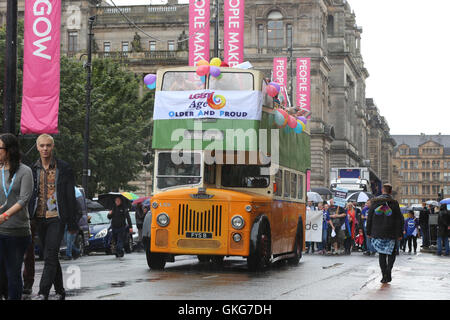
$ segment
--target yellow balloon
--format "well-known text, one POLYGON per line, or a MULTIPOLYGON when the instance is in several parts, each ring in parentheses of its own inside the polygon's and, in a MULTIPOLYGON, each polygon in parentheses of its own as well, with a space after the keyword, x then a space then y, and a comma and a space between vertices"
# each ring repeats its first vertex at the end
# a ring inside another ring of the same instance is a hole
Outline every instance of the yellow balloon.
POLYGON ((217 58, 212 58, 210 62, 211 67, 212 66, 215 66, 220 67, 221 63, 222 63, 221 59, 216 57, 217 58))
POLYGON ((198 66, 205 65, 209 65, 209 63, 205 60, 201 59, 203 60, 199 60, 196 65, 198 66))

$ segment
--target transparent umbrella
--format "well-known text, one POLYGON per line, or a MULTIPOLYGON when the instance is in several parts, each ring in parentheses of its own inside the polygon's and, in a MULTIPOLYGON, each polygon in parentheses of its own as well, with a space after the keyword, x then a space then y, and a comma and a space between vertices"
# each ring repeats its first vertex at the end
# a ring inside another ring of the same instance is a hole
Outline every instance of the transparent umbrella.
POLYGON ((321 196, 316 192, 307 192, 307 199, 308 201, 317 202, 317 203, 319 202, 323 202, 323 200, 321 196))

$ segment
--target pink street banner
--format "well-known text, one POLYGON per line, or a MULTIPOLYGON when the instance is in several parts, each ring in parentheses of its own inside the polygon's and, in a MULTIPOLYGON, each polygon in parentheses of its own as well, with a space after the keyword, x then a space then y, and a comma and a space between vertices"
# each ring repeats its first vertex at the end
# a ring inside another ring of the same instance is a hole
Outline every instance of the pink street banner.
POLYGON ((281 90, 282 96, 278 98, 280 98, 281 105, 286 106, 287 104, 286 90, 287 84, 287 58, 285 57, 275 57, 273 61, 273 81, 279 84, 281 88, 280 92, 281 90))
POLYGON ((311 178, 311 171, 309 168, 306 172, 306 190, 309 191, 310 191, 311 187, 311 182, 310 184, 311 178))
POLYGON ((297 78, 296 103, 298 108, 306 113, 311 111, 311 103, 310 105, 311 97, 311 83, 310 78, 311 58, 297 58, 297 73, 296 71, 297 78))
POLYGON ((23 92, 21 118, 21 133, 26 134, 53 133, 58 133, 58 117, 60 86, 60 39, 61 17, 61 0, 25 0, 24 25, 24 55, 23 78, 23 92))
POLYGON ((210 0, 189 0, 189 66, 195 66, 198 61, 205 60, 209 62, 210 46, 210 0))
POLYGON ((244 62, 244 11, 245 5, 244 0, 224 0, 224 61, 231 67, 244 62))

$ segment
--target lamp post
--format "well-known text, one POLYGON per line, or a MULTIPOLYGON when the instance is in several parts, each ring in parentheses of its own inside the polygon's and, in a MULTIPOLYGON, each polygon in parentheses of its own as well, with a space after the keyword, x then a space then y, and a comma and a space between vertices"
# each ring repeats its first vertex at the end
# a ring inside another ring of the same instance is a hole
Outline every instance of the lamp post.
POLYGON ((82 183, 84 191, 86 196, 88 196, 88 177, 90 176, 89 161, 89 134, 90 130, 89 126, 90 118, 91 96, 91 88, 92 58, 92 40, 93 36, 92 29, 96 16, 91 16, 89 19, 88 39, 87 56, 87 62, 85 65, 87 72, 86 95, 86 108, 85 121, 84 144, 84 155, 83 168, 82 183))
POLYGON ((215 22, 214 41, 214 57, 219 57, 219 1, 217 0, 215 0, 215 22))
POLYGON ((16 112, 17 86, 17 11, 17 0, 7 0, 6 35, 6 44, 5 67, 4 103, 3 132, 15 134, 16 132, 15 117, 16 112))

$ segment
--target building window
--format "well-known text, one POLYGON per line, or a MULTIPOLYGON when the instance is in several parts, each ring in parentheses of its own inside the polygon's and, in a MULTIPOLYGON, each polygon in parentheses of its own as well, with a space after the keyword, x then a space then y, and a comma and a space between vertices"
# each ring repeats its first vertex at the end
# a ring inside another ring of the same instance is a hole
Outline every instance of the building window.
POLYGON ((424 194, 429 195, 430 193, 430 186, 428 185, 422 185, 422 194, 424 194))
POLYGON ((413 185, 411 186, 410 187, 411 195, 418 195, 419 193, 418 189, 419 191, 419 189, 417 185, 413 185))
POLYGON ((402 194, 404 195, 408 195, 408 186, 402 186, 402 194))
POLYGON ((175 42, 173 40, 169 40, 168 43, 168 51, 175 51, 175 42))
POLYGON ((149 50, 152 51, 156 51, 156 41, 149 41, 149 50))
POLYGON ((68 34, 68 52, 76 52, 77 50, 77 46, 78 32, 76 31, 69 31, 68 34))
POLYGON ((263 48, 264 46, 264 25, 260 24, 258 26, 258 48, 263 48))
POLYGON ((286 34, 287 46, 288 48, 292 48, 293 44, 292 42, 293 36, 292 24, 287 24, 286 27, 286 34))
POLYGON ((327 22, 327 31, 328 35, 333 35, 334 33, 334 16, 332 15, 328 15, 327 22))
POLYGON ((283 18, 282 14, 278 11, 272 11, 268 16, 268 38, 267 36, 268 42, 268 47, 273 48, 281 48, 284 46, 283 23, 281 20, 283 18))
POLYGON ((103 45, 104 56, 107 57, 109 56, 109 52, 111 51, 111 43, 109 42, 104 42, 103 45))
POLYGON ((129 50, 129 43, 127 41, 123 41, 125 42, 122 42, 122 52, 127 53, 129 50))

